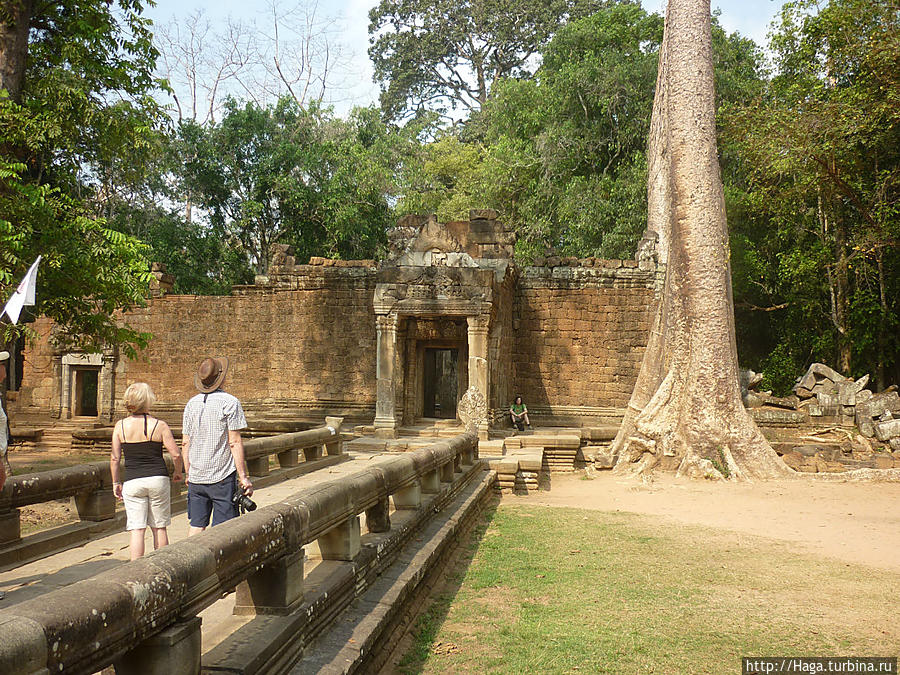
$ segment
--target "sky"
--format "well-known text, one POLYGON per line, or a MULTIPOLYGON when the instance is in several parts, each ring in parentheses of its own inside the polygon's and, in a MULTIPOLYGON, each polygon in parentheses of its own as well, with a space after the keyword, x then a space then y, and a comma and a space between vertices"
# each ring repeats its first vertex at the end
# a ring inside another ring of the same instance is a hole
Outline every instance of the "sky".
MULTIPOLYGON (((340 116, 355 105, 366 105, 377 102, 378 86, 372 82, 372 67, 367 55, 368 41, 368 12, 379 0, 326 0, 318 3, 317 15, 335 19, 333 40, 339 43, 344 64, 339 81, 325 102, 332 103, 340 116)), ((260 20, 268 3, 261 0, 218 0, 214 2, 199 0, 157 0, 156 6, 147 10, 146 14, 157 24, 167 24, 201 9, 213 24, 230 17, 244 21, 260 20)), ((736 31, 764 46, 770 23, 781 7, 783 0, 712 0, 712 8, 721 10, 720 23, 729 32, 736 31)), ((640 0, 645 11, 663 13, 664 0, 640 0)))

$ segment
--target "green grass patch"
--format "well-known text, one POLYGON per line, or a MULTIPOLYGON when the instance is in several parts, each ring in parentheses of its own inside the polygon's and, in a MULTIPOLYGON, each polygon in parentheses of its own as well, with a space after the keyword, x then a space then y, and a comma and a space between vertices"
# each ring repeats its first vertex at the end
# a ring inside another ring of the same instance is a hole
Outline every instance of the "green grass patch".
POLYGON ((680 526, 632 514, 549 508, 504 503, 473 537, 474 555, 435 603, 419 618, 412 646, 397 667, 402 673, 571 673, 704 673, 739 672, 742 655, 895 655, 900 642, 899 574, 796 553, 787 544, 704 528, 680 526))

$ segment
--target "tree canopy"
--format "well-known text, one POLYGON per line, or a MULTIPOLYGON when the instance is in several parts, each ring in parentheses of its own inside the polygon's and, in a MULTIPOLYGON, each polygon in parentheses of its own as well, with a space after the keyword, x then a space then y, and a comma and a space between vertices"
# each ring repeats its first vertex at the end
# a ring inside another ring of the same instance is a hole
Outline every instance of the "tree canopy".
POLYGON ((897 299, 900 268, 897 251, 900 204, 900 19, 892 3, 881 0, 833 0, 823 7, 809 0, 786 3, 772 37, 776 73, 759 96, 730 109, 725 117, 727 136, 742 161, 743 172, 733 196, 740 217, 732 220, 736 267, 739 326, 744 326, 743 341, 766 368, 771 384, 783 389, 806 363, 817 360, 833 363, 848 376, 871 372, 881 386, 897 378, 897 299))
POLYGON ((382 0, 370 13, 370 56, 373 62, 376 80, 382 83, 381 105, 386 114, 394 118, 413 115, 424 110, 477 110, 486 103, 493 84, 503 77, 520 77, 532 73, 542 49, 562 24, 592 14, 611 3, 605 0, 382 0))
MULTIPOLYGON (((35 311, 50 316, 64 329, 56 336, 62 342, 85 346, 122 343, 129 351, 147 338, 116 322, 114 313, 141 303, 150 277, 142 242, 114 230, 98 214, 105 202, 115 198, 114 175, 140 181, 144 158, 153 145, 154 129, 161 121, 161 111, 151 95, 156 84, 153 74, 156 52, 152 46, 149 22, 140 15, 144 4, 139 0, 120 0, 115 3, 103 1, 41 3, 27 2, 6 3, 0 19, 0 68, 5 96, 0 102, 0 296, 6 298, 38 254, 43 255, 35 311)), ((14 329, 6 325, 6 339, 11 337, 14 329)))

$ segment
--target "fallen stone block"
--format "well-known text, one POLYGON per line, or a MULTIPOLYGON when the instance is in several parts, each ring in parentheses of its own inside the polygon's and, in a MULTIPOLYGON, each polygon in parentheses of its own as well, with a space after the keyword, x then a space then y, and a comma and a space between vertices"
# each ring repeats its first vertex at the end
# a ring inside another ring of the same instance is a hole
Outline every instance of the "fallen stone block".
POLYGON ((883 442, 891 439, 900 437, 900 419, 891 419, 887 421, 874 423, 874 430, 875 436, 878 440, 883 442))
POLYGON ((814 387, 825 381, 834 383, 848 379, 841 374, 829 367, 821 363, 813 363, 802 377, 798 381, 796 386, 815 392, 814 387))
POLYGON ((889 389, 873 396, 868 400, 856 402, 855 417, 857 426, 862 434, 867 437, 874 437, 874 420, 887 412, 900 412, 900 396, 895 389, 889 389))
POLYGON ((608 448, 596 447, 593 452, 594 462, 594 467, 598 469, 612 469, 615 464, 615 457, 611 449, 608 448))

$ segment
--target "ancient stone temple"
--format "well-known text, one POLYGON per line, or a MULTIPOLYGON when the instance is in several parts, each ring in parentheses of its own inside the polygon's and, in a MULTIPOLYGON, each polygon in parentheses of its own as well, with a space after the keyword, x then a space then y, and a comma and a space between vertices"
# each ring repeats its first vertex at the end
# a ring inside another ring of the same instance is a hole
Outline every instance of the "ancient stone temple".
POLYGON ((195 365, 206 355, 225 355, 232 361, 226 388, 242 399, 251 421, 319 421, 325 413, 337 415, 391 437, 402 427, 427 420, 456 419, 458 400, 474 385, 487 400, 488 414, 478 427, 484 437, 492 426, 507 424, 505 412, 514 396, 521 393, 536 423, 582 426, 619 420, 637 374, 661 277, 651 250, 643 243, 638 261, 548 257, 535 266, 518 267, 513 260, 514 233, 505 230, 492 210, 475 210, 468 221, 438 223, 434 217, 405 216, 389 234, 389 253, 382 262, 315 259, 299 266, 285 246, 278 250, 268 274, 224 297, 171 295, 171 278, 156 268, 157 283, 148 306, 131 312, 126 319, 134 328, 153 334, 149 347, 132 361, 118 353, 68 354, 54 349, 49 321, 35 323, 42 338, 26 351, 22 383, 12 407, 21 419, 43 417, 108 422, 121 412, 121 396, 130 382, 148 381, 158 395, 157 411, 176 422, 192 390, 195 365))

